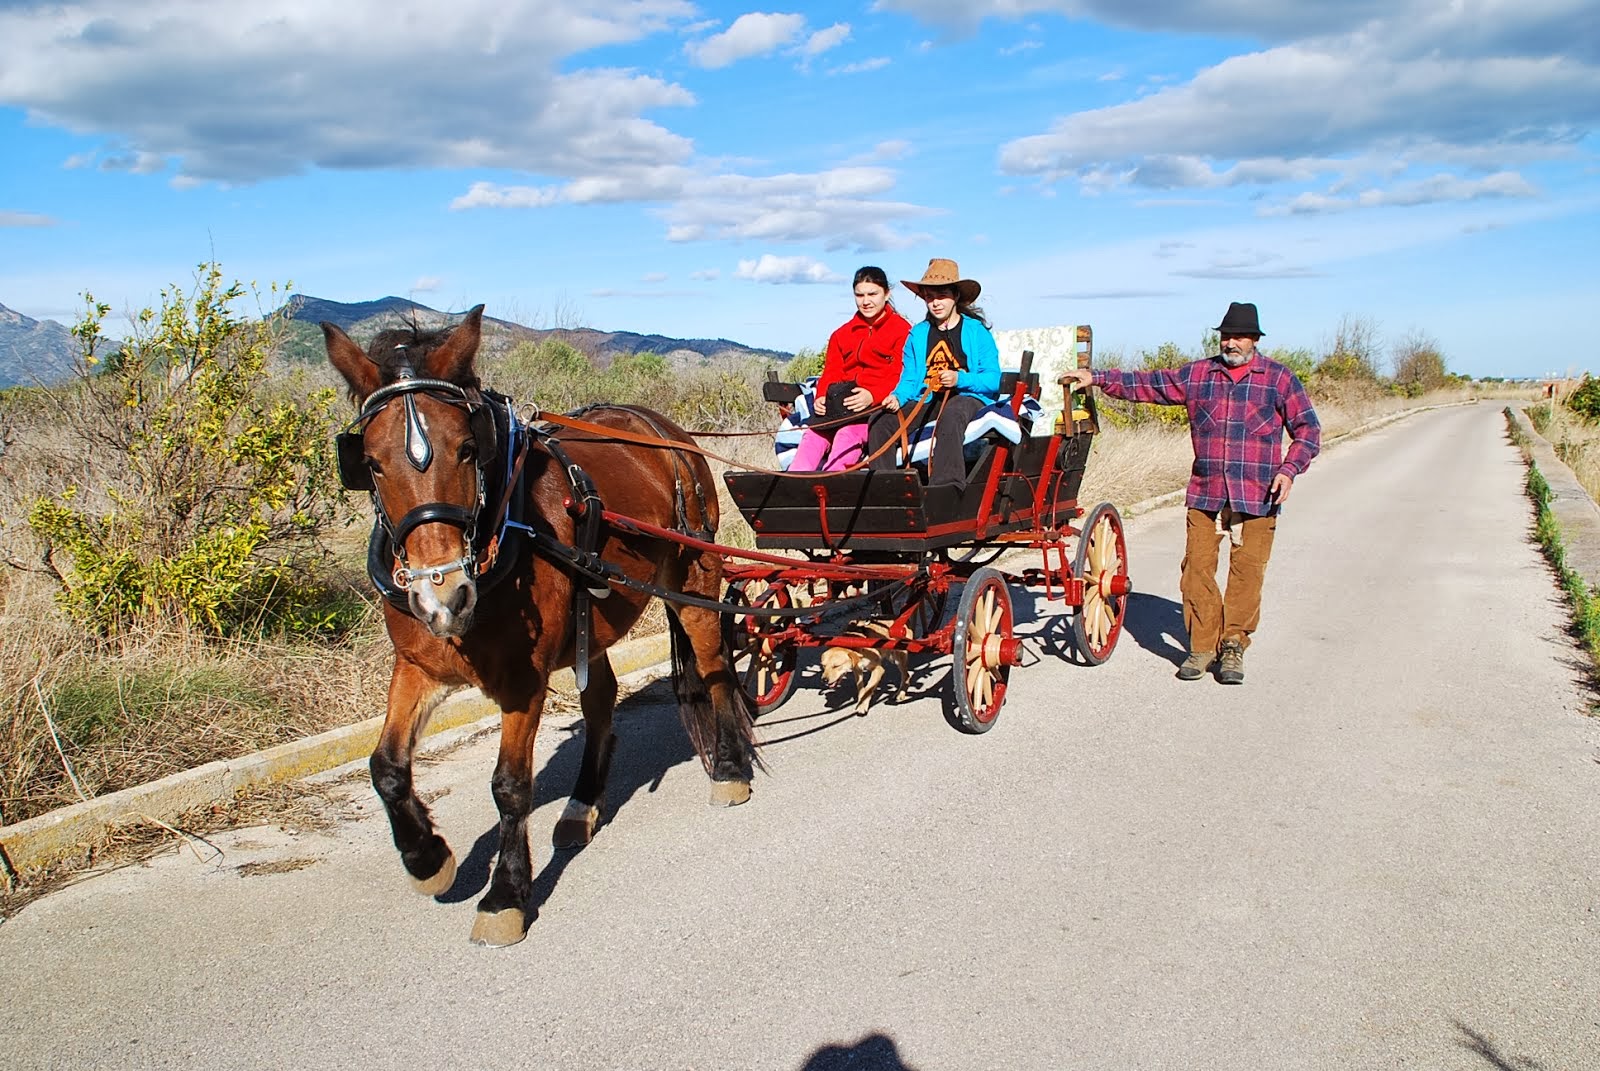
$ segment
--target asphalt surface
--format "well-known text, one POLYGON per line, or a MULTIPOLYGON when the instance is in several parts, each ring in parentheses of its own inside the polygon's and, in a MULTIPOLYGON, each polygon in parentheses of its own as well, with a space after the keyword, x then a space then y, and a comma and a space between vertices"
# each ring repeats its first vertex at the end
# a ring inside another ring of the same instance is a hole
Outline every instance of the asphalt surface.
POLYGON ((796 697, 760 723, 770 769, 746 807, 716 810, 659 685, 622 707, 609 822, 583 852, 555 854, 546 846, 575 771, 579 739, 558 723, 546 731, 534 829, 537 915, 523 944, 495 951, 466 942, 492 850, 491 736, 418 771, 462 867, 455 887, 436 903, 410 892, 369 787, 350 783, 366 814, 324 834, 257 828, 220 837, 220 859, 179 851, 53 893, 0 926, 0 1068, 39 1068, 919 1068, 1593 1069, 1600 1066, 1600 731, 1558 594, 1530 539, 1522 466, 1494 406, 1426 413, 1330 451, 1295 487, 1268 575, 1265 615, 1240 688, 1173 679, 1182 648, 1177 592, 1182 510, 1159 510, 1128 525, 1135 596, 1127 633, 1108 665, 1087 669, 1059 657, 1066 618, 1018 604, 1038 663, 1013 671, 1009 703, 988 735, 962 736, 944 719, 945 663, 913 663, 913 698, 851 717, 846 695, 817 689, 814 660, 796 697))

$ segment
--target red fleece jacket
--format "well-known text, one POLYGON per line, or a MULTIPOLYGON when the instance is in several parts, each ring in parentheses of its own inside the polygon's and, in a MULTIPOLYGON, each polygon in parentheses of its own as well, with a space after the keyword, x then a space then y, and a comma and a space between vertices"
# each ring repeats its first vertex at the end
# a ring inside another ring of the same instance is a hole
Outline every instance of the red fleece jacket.
POLYGON ((880 403, 895 387, 901 374, 903 349, 912 325, 892 307, 886 305, 875 320, 869 322, 858 313, 834 332, 830 337, 824 359, 824 365, 816 390, 819 395, 825 394, 830 383, 851 380, 871 392, 874 404, 880 403))

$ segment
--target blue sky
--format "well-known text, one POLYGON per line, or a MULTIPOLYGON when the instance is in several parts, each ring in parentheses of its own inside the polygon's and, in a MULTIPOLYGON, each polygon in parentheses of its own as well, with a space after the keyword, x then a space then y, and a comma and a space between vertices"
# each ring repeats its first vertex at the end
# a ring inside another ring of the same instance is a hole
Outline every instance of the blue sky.
MULTIPOLYGON (((450 4, 376 0, 159 0, 0 0, 0 302, 32 317, 72 321, 87 290, 120 311, 145 305, 214 256, 228 275, 349 302, 396 294, 457 311, 484 301, 490 314, 531 324, 716 337, 785 350, 819 346, 850 313, 849 276, 862 263, 915 279, 932 256, 952 257, 985 288, 981 302, 998 329, 1092 323, 1099 345, 1134 353, 1170 340, 1192 348, 1233 299, 1258 302, 1268 346, 1319 348, 1345 316, 1369 321, 1387 345, 1428 335, 1458 372, 1522 375, 1600 367, 1600 158, 1600 7, 1591 0, 916 0, 761 6, 664 0, 454 0, 450 4)), ((900 309, 917 318, 922 303, 897 289, 900 309)))

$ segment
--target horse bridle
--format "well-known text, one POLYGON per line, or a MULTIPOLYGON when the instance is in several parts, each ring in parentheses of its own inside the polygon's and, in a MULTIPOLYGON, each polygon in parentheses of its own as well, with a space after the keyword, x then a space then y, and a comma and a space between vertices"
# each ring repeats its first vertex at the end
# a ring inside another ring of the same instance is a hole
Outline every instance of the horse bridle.
POLYGON ((458 570, 476 576, 477 526, 487 500, 486 466, 494 460, 499 444, 493 407, 477 392, 445 380, 414 377, 404 374, 393 383, 379 388, 365 399, 359 414, 335 439, 339 476, 346 490, 370 492, 378 522, 388 536, 396 562, 392 581, 403 590, 424 576, 437 586, 443 584, 445 576, 458 570), (391 521, 377 492, 374 475, 366 460, 364 441, 366 427, 375 416, 397 398, 405 404, 405 458, 418 473, 428 470, 435 455, 414 397, 421 392, 465 411, 476 450, 475 469, 477 488, 476 508, 470 510, 445 502, 424 503, 412 509, 396 523, 391 521), (455 561, 422 569, 409 568, 404 540, 418 525, 444 522, 462 529, 468 553, 455 561))

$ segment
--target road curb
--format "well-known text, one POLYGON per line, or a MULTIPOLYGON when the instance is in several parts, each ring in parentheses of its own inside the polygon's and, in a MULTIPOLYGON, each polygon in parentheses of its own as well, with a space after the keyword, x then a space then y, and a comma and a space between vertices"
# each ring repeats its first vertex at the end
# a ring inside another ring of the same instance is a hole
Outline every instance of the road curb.
POLYGON ((1592 588, 1600 579, 1600 508, 1582 486, 1575 473, 1557 454, 1553 445, 1536 430, 1522 408, 1509 404, 1506 409, 1528 442, 1528 451, 1552 492, 1547 507, 1555 519, 1560 530, 1564 560, 1567 568, 1578 575, 1592 588))
MULTIPOLYGON (((169 822, 191 809, 229 800, 250 787, 311 776, 366 757, 373 749, 383 722, 382 715, 235 759, 214 762, 0 828, 0 879, 8 882, 63 862, 85 859, 119 827, 148 821, 169 822)), ((497 716, 499 711, 474 688, 455 694, 434 713, 425 732, 428 737, 497 716)), ((618 677, 663 665, 669 656, 670 639, 665 632, 616 645, 607 651, 618 677)), ((576 690, 570 670, 561 670, 552 676, 552 685, 563 690, 576 690)))

